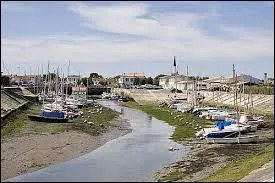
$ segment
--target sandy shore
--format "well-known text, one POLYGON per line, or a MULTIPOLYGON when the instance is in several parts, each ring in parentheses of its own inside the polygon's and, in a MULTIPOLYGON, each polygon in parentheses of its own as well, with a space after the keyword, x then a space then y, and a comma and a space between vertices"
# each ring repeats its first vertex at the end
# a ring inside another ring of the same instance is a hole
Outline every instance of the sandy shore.
POLYGON ((78 131, 71 131, 56 133, 26 133, 22 136, 18 136, 12 137, 6 140, 1 142, 1 181, 26 173, 30 172, 49 166, 49 165, 58 163, 75 158, 92 151, 96 149, 111 140, 124 135, 131 132, 130 123, 120 118, 116 118, 118 119, 112 121, 110 126, 106 129, 105 133, 103 133, 97 136, 92 136, 88 134, 78 131))

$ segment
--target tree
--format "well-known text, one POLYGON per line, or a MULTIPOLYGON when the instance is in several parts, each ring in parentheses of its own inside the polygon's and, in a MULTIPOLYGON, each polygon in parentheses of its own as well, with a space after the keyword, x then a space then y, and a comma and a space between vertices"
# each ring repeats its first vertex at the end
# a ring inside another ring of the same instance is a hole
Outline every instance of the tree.
POLYGON ((80 79, 77 80, 77 85, 81 85, 82 80, 80 79))
POLYGON ((134 81, 134 85, 139 85, 140 83, 140 78, 135 78, 134 81))
POLYGON ((9 76, 3 75, 1 75, 1 85, 5 86, 9 86, 10 84, 10 80, 9 76))
POLYGON ((146 83, 149 84, 153 84, 153 79, 150 77, 146 79, 146 83))
POLYGON ((107 85, 107 82, 105 81, 99 81, 99 84, 105 86, 107 85))
POLYGON ((161 74, 160 74, 158 75, 154 78, 153 83, 155 85, 159 85, 159 78, 167 75, 161 74))
POLYGON ((139 85, 145 85, 146 83, 146 78, 142 78, 141 80, 140 78, 140 82, 139 85))
MULTIPOLYGON (((87 77, 85 77, 81 79, 83 84, 83 85, 87 87, 87 77)), ((94 84, 93 83, 93 82, 91 78, 88 78, 89 82, 88 80, 89 84, 89 86, 94 84)))
POLYGON ((97 73, 90 73, 90 78, 104 78, 102 76, 97 73))

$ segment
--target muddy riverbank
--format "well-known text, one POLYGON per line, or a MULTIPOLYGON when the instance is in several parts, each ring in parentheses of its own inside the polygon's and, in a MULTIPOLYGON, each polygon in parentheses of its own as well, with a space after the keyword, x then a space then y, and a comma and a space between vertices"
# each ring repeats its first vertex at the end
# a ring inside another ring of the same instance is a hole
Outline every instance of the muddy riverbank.
POLYGON ((234 182, 239 180, 256 168, 259 168, 266 163, 272 160, 274 151, 274 140, 273 136, 274 134, 274 130, 262 130, 258 131, 258 135, 261 134, 260 143, 254 144, 210 144, 202 143, 198 144, 194 141, 192 149, 187 155, 179 161, 171 164, 165 167, 161 170, 156 173, 154 178, 158 181, 166 181, 189 182, 196 182, 201 181, 206 182, 219 181, 234 182), (226 176, 226 167, 232 170, 226 176), (240 173, 233 175, 234 169, 240 171, 240 173))
POLYGON ((32 122, 22 117, 22 120, 27 120, 25 125, 19 131, 16 135, 8 136, 4 138, 1 138, 1 181, 26 173, 32 172, 45 167, 78 157, 94 150, 111 140, 131 132, 131 130, 129 122, 119 117, 117 117, 106 124, 102 129, 96 128, 96 124, 92 127, 97 129, 96 133, 88 134, 89 127, 81 126, 81 127, 86 129, 82 132, 79 125, 77 129, 70 124, 55 124, 32 122))

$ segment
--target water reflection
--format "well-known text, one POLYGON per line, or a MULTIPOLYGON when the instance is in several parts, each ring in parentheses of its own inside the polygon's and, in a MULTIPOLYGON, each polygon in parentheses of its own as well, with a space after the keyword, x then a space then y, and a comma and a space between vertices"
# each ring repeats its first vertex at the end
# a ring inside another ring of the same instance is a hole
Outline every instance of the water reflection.
POLYGON ((39 170, 35 172, 16 177, 7 181, 90 181, 152 181, 152 176, 156 171, 169 164, 178 160, 187 153, 184 147, 168 139, 173 134, 174 128, 163 122, 153 117, 149 116, 141 111, 132 109, 127 107, 121 107, 110 101, 99 101, 99 103, 119 112, 122 111, 121 117, 128 120, 131 124, 132 132, 126 135, 110 141, 94 151, 78 158, 39 170), (172 152, 168 151, 170 147, 178 148, 181 150, 172 152))

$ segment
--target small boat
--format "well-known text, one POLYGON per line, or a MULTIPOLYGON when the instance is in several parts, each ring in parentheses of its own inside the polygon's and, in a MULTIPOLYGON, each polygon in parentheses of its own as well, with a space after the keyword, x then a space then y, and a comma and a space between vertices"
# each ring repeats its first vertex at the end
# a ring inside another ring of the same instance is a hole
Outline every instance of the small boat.
POLYGON ((119 98, 118 101, 121 102, 127 102, 130 101, 126 98, 119 98))
POLYGON ((255 135, 250 135, 248 136, 243 136, 232 138, 205 138, 207 143, 217 144, 217 143, 221 144, 225 144, 240 143, 253 143, 258 142, 259 138, 259 136, 255 135))
POLYGON ((44 112, 46 111, 43 112, 38 115, 28 115, 28 118, 33 121, 43 122, 58 123, 64 123, 68 122, 69 118, 65 118, 65 113, 63 112, 44 112))

